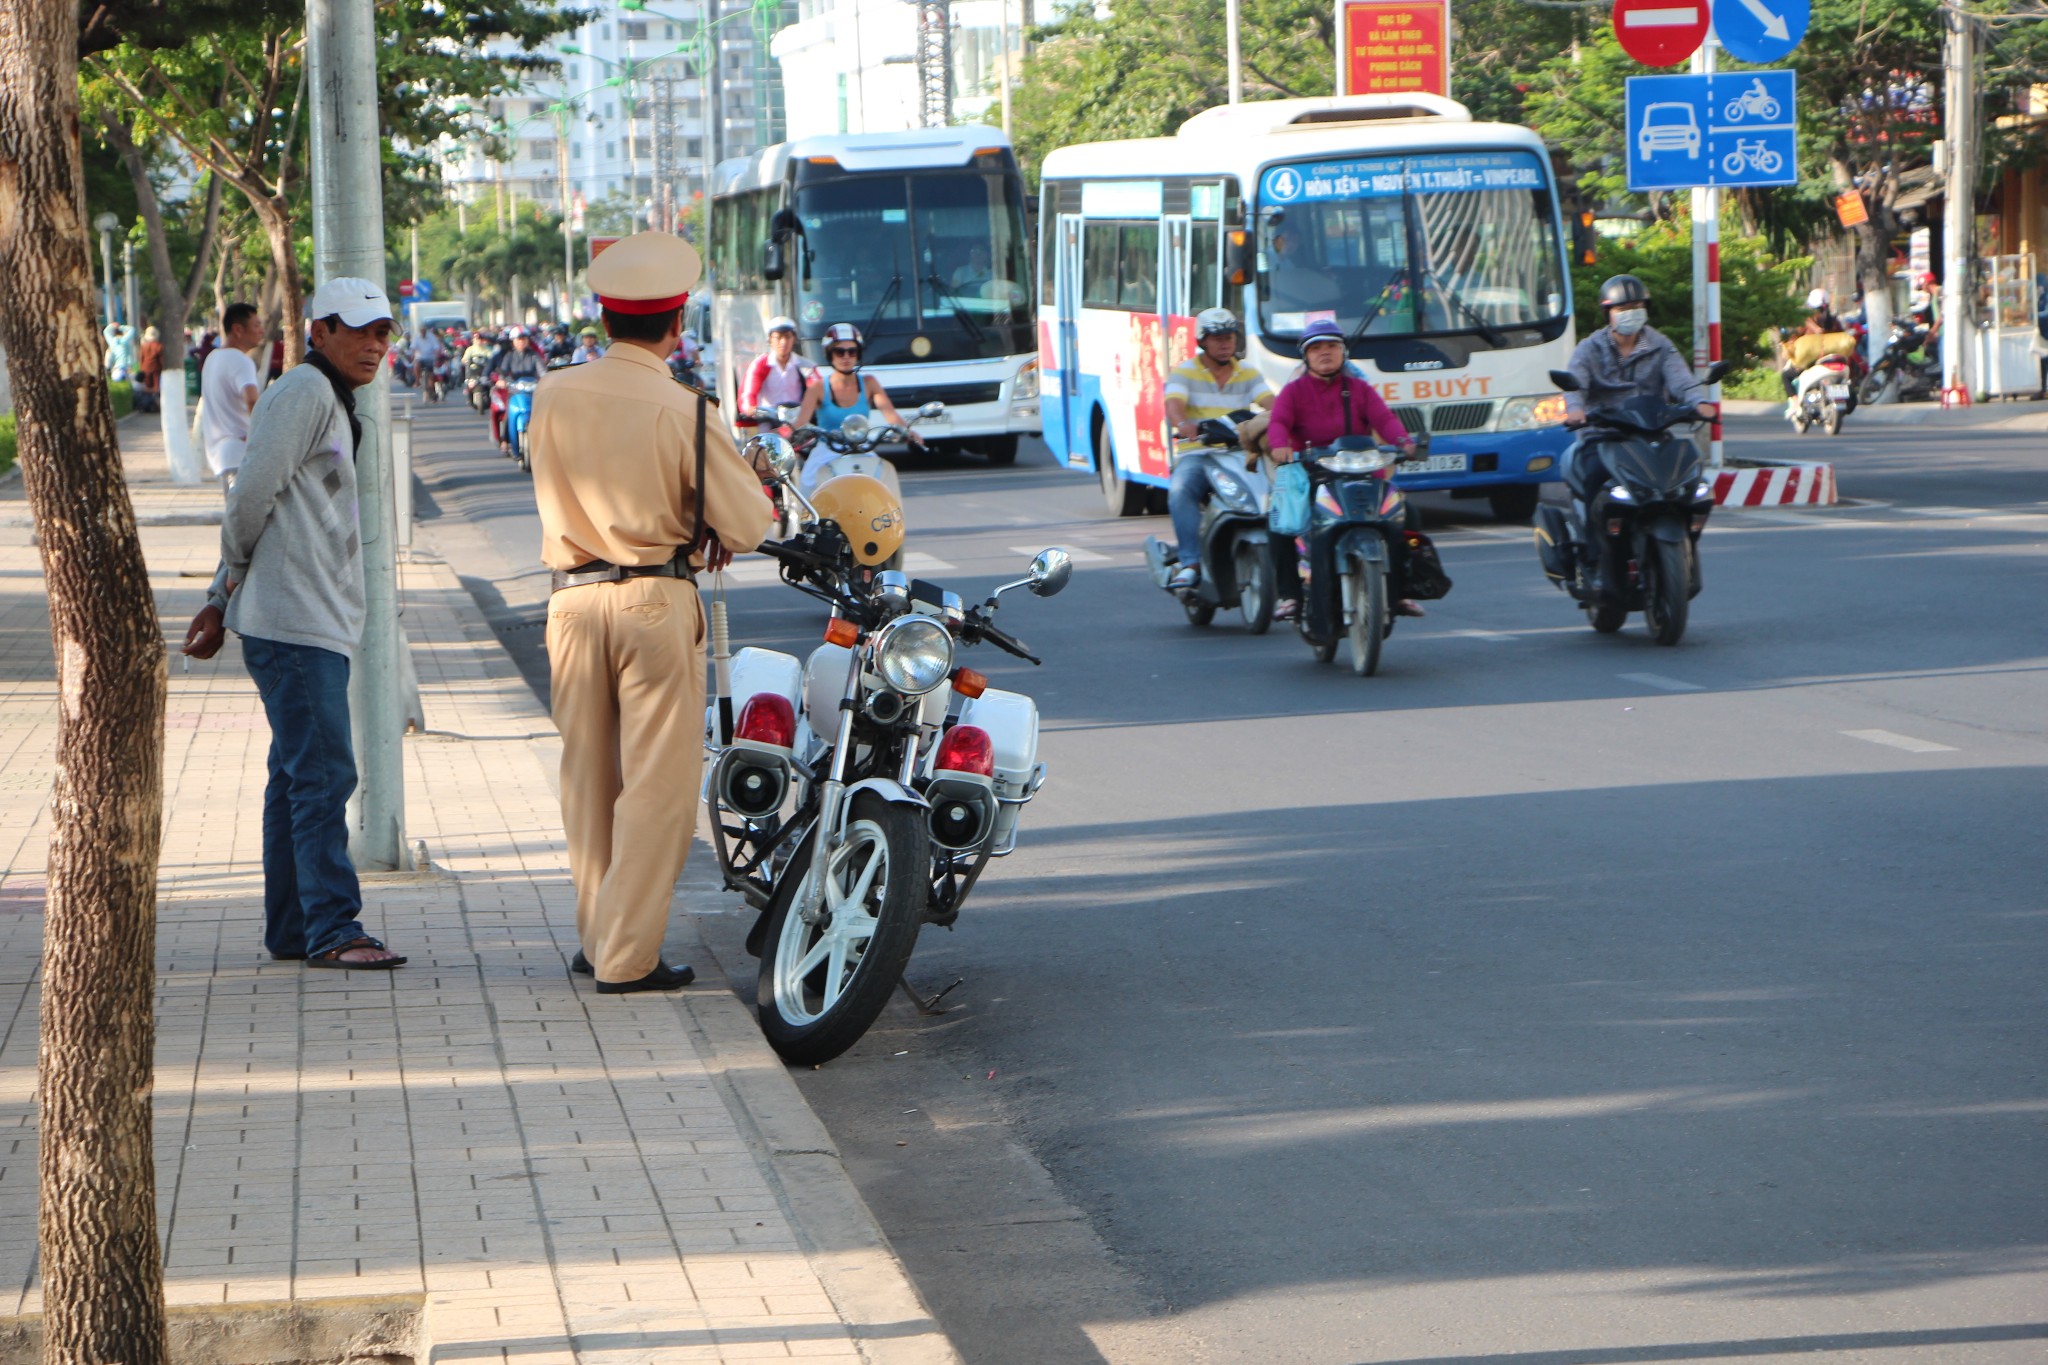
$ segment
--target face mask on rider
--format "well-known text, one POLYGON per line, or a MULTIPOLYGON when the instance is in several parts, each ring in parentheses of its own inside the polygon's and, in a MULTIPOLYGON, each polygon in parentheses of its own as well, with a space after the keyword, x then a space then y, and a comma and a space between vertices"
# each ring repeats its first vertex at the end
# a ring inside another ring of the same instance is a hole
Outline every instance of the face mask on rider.
POLYGON ((1617 334, 1624 336, 1632 336, 1638 333, 1647 325, 1647 309, 1617 309, 1610 314, 1610 325, 1617 334))

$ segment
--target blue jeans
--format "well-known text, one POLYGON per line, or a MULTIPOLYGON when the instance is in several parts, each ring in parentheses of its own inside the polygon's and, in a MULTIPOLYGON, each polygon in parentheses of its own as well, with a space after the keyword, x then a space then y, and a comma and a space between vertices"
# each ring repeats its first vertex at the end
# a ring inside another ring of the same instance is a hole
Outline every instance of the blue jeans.
POLYGON ((243 658, 262 698, 272 735, 263 810, 263 863, 265 890, 266 947, 279 957, 317 956, 365 935, 357 920, 362 904, 358 878, 349 857, 346 804, 357 783, 348 709, 349 658, 317 647, 243 637, 243 658))
POLYGON ((1203 505, 1213 493, 1209 460, 1189 455, 1177 461, 1172 470, 1168 494, 1169 510, 1175 534, 1179 563, 1199 567, 1201 555, 1200 532, 1203 505))

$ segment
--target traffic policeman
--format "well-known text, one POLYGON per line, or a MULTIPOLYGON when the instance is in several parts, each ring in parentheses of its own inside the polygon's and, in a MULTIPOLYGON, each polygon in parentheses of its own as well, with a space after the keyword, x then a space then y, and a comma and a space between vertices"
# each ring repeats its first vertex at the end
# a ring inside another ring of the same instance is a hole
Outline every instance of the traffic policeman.
POLYGON ((695 392, 674 382, 666 363, 681 334, 681 311, 702 270, 696 249, 672 234, 645 231, 613 243, 588 268, 612 345, 601 358, 547 375, 536 392, 531 422, 534 484, 543 533, 542 561, 554 572, 547 627, 554 718, 562 738, 561 802, 571 870, 577 894, 578 971, 594 971, 599 993, 678 989, 694 978, 693 969, 660 960, 673 892, 693 836, 700 785, 705 697, 704 620, 694 576, 760 544, 774 516, 758 477, 738 456, 727 430, 695 392))

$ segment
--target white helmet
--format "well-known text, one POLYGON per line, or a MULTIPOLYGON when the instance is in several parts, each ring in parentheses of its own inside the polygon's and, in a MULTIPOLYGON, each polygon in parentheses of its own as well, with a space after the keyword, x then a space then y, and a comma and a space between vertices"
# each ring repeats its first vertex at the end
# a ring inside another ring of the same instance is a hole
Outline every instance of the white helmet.
POLYGON ((1821 309, 1829 306, 1829 294, 1824 288, 1815 288, 1808 295, 1806 301, 1806 307, 1810 309, 1821 309))
POLYGON ((822 340, 828 348, 834 344, 849 343, 864 349, 864 339, 858 327, 851 323, 837 323, 828 327, 823 335, 822 340))
POLYGON ((1242 335, 1242 327, 1237 317, 1228 308, 1214 307, 1201 311, 1196 318, 1197 340, 1206 338, 1211 335, 1226 333, 1242 335))
POLYGON ((787 332, 795 335, 798 331, 798 326, 794 319, 787 316, 778 315, 770 319, 766 330, 771 335, 778 332, 787 332))

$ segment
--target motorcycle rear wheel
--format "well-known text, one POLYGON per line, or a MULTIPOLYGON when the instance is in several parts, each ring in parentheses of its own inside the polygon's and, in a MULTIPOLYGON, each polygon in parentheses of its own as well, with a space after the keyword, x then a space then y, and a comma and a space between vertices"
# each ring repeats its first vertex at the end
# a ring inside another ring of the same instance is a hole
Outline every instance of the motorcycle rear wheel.
POLYGON ((1239 591, 1239 606, 1247 632, 1257 636, 1266 633, 1272 622, 1277 603, 1277 595, 1269 554, 1256 543, 1242 541, 1235 547, 1234 565, 1239 591))
POLYGON ((1648 566, 1652 579, 1645 594, 1645 616, 1655 642, 1666 647, 1676 645, 1683 637, 1688 621, 1690 594, 1690 546, 1683 541, 1676 543, 1652 539, 1648 566))
POLYGON ((1821 421, 1824 432, 1831 437, 1839 434, 1842 420, 1842 410, 1833 400, 1829 400, 1823 409, 1821 421))
POLYGON ((1352 568, 1353 606, 1348 630, 1352 667, 1355 676, 1366 677, 1376 674, 1388 619, 1388 608, 1386 574, 1383 565, 1370 561, 1360 561, 1352 568))
POLYGON ((860 792, 850 805, 846 841, 833 856, 822 922, 807 924, 793 906, 812 860, 813 847, 808 838, 783 869, 768 908, 757 986, 757 1010, 763 1033, 778 1054, 791 1063, 816 1065, 838 1057, 862 1037, 885 1007, 914 948, 924 913, 931 848, 915 808, 889 803, 873 792, 860 792))

